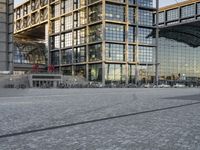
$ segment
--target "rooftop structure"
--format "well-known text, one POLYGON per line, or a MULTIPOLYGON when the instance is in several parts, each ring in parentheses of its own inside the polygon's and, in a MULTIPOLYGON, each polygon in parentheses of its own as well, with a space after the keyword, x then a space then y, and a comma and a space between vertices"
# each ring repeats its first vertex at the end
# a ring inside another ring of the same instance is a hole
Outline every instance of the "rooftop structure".
POLYGON ((200 1, 198 0, 187 0, 187 1, 164 7, 159 10, 159 24, 161 29, 160 34, 161 37, 165 37, 186 43, 192 47, 196 47, 200 46, 200 20, 199 22, 200 16, 200 1), (192 39, 190 40, 187 39, 192 39))

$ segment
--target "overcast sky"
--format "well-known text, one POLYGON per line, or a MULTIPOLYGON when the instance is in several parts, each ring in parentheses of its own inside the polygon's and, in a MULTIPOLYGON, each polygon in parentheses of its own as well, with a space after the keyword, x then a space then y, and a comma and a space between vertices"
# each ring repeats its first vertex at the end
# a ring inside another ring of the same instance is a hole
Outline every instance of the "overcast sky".
MULTIPOLYGON (((182 0, 160 0, 160 7, 167 6, 165 5, 175 4, 173 3, 184 1, 182 0)), ((16 5, 17 5, 23 2, 24 1, 26 0, 14 0, 15 4, 16 5)), ((154 1, 155 1, 156 0, 154 0, 154 1)))

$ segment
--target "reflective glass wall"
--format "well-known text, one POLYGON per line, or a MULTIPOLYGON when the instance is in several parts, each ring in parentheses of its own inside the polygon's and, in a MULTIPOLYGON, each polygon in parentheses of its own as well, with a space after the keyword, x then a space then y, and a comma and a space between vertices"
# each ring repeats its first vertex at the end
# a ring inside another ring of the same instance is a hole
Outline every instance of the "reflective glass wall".
POLYGON ((160 41, 159 48, 159 64, 160 62, 159 68, 159 72, 160 80, 171 81, 169 80, 178 81, 192 81, 192 82, 196 81, 200 79, 200 58, 199 60, 200 52, 200 47, 194 48, 187 45, 183 43, 177 42, 176 41, 164 38, 159 38, 159 43, 160 41))

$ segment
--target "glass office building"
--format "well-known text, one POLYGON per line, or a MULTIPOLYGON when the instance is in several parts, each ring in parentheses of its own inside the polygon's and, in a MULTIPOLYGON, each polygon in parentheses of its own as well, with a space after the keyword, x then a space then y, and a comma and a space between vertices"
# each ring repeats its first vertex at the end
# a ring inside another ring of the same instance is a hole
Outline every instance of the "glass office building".
POLYGON ((200 54, 200 24, 199 20, 200 16, 200 2, 197 0, 187 1, 178 4, 165 7, 160 9, 159 17, 160 33, 159 44, 158 48, 159 50, 158 57, 160 65, 159 66, 159 76, 160 81, 172 83, 179 82, 185 83, 189 85, 194 85, 199 84, 200 78, 200 58, 199 60, 200 54))
POLYGON ((35 1, 31 0, 15 8, 15 34, 17 35, 21 33, 21 31, 26 32, 26 30, 42 24, 47 24, 48 26, 44 37, 46 37, 45 41, 48 41, 49 56, 48 58, 49 64, 54 65, 57 71, 66 75, 71 75, 82 76, 91 81, 99 81, 104 83, 117 82, 123 83, 134 82, 147 79, 152 80, 153 78, 151 74, 154 62, 153 52, 154 54, 155 44, 152 37, 148 35, 154 30, 153 23, 153 12, 155 11, 152 0, 48 0, 35 1))
POLYGON ((12 64, 13 64, 12 60, 13 42, 13 6, 13 0, 0 0, 0 71, 12 71, 12 64))
POLYGON ((191 47, 184 43, 179 42, 162 37, 158 40, 160 41, 159 48, 159 56, 158 56, 160 64, 159 69, 160 80, 170 81, 171 80, 177 81, 181 80, 190 81, 194 82, 200 80, 200 58, 199 60, 200 54, 200 49, 199 47, 193 48, 195 47, 191 47))

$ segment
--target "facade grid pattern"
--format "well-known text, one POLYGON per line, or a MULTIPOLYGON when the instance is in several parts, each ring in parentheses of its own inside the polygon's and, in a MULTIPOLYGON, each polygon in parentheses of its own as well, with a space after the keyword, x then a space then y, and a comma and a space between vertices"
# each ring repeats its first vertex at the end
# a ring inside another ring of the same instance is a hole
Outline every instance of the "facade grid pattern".
POLYGON ((148 35, 154 30, 153 23, 153 4, 153 0, 88 0, 90 1, 82 0, 52 0, 42 6, 36 6, 39 0, 34 0, 34 8, 37 7, 34 11, 30 11, 27 15, 31 14, 29 19, 34 21, 34 23, 24 28, 21 21, 26 17, 22 15, 17 15, 19 11, 23 10, 25 3, 28 7, 33 5, 33 1, 28 1, 15 9, 16 18, 15 19, 15 33, 18 34, 28 29, 32 29, 33 27, 44 23, 49 25, 48 33, 49 41, 49 63, 55 66, 56 69, 61 73, 68 75, 79 75, 83 76, 89 80, 95 80, 107 83, 114 81, 123 83, 134 82, 141 80, 146 77, 136 74, 129 77, 128 72, 134 72, 127 69, 137 67, 138 73, 142 65, 144 65, 154 58, 149 58, 153 52, 148 49, 148 47, 153 50, 156 45, 152 42, 152 38, 148 35), (47 19, 41 22, 40 16, 42 11, 47 9, 47 19), (139 46, 145 45, 147 51, 143 50, 139 51, 139 46), (140 59, 136 56, 139 55, 140 59), (142 62, 139 61, 141 58, 142 62))

